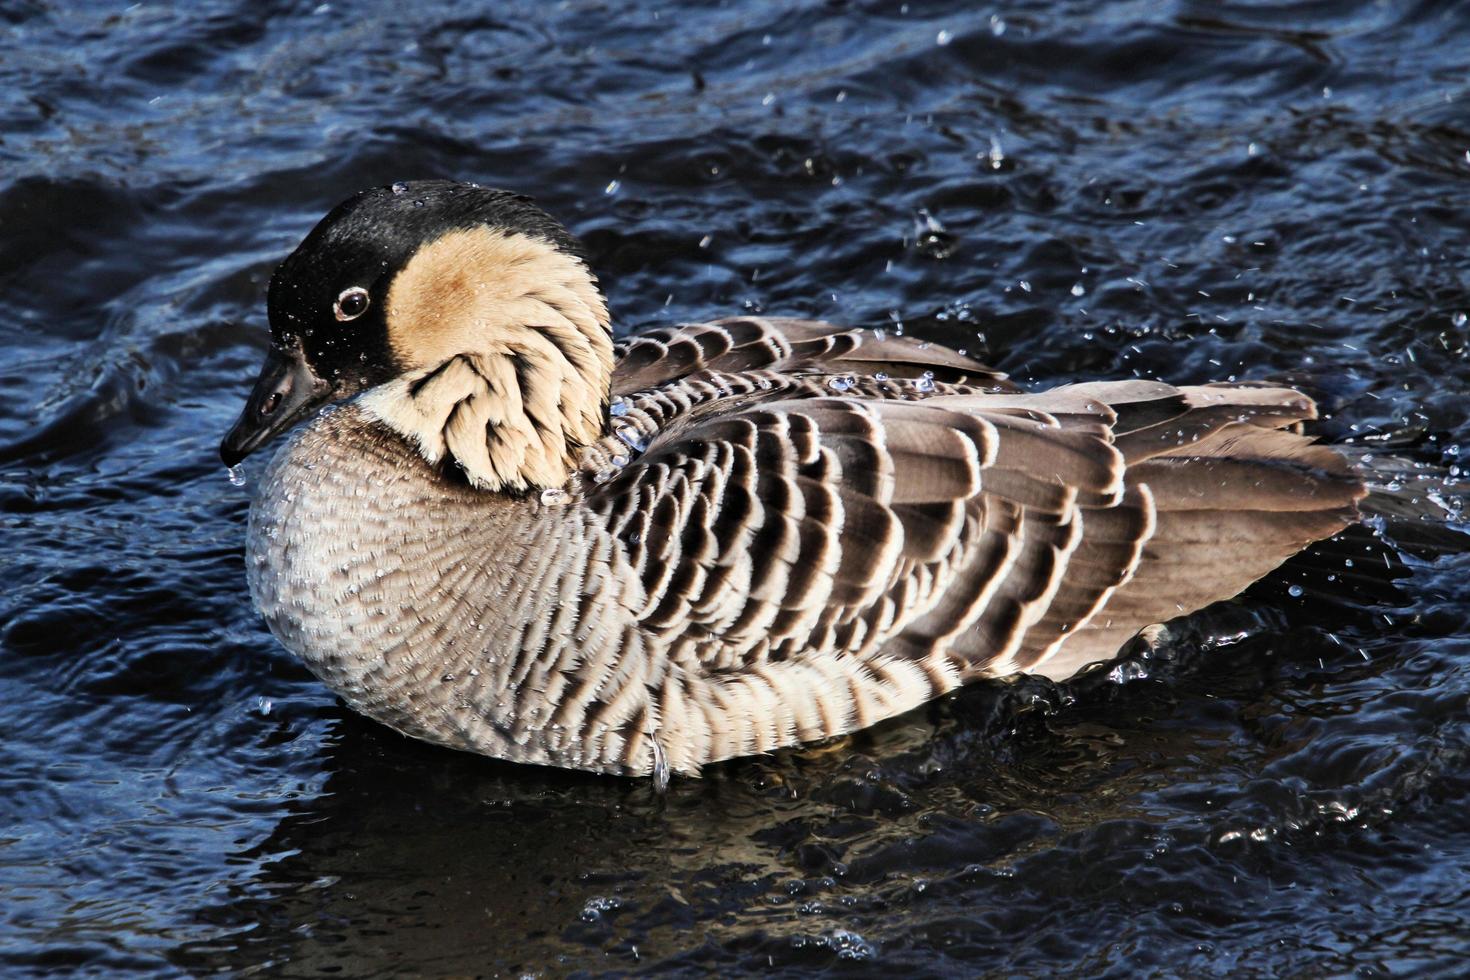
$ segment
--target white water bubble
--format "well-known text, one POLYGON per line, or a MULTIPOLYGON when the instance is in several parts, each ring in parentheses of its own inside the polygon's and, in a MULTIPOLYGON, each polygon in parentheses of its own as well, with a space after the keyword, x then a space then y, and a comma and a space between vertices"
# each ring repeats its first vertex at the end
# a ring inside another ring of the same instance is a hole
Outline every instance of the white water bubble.
POLYGON ((622 905, 616 898, 597 896, 587 901, 580 915, 581 919, 586 922, 593 922, 602 917, 605 913, 618 910, 622 905))

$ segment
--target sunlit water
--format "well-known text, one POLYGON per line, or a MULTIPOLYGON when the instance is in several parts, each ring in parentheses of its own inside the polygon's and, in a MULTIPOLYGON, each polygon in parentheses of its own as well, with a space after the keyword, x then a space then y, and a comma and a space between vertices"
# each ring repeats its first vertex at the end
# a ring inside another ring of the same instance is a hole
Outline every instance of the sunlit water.
POLYGON ((497 3, 477 17, 457 3, 17 3, 0 7, 0 526, 0 809, 0 959, 4 972, 198 973, 258 968, 271 975, 656 971, 688 975, 856 967, 887 975, 1456 973, 1470 949, 1470 653, 1466 559, 1427 548, 1398 560, 1365 534, 1186 629, 1164 656, 1127 661, 1072 684, 983 685, 834 747, 725 764, 656 798, 648 784, 515 767, 417 745, 350 715, 273 642, 247 606, 241 556, 247 499, 214 456, 264 350, 263 286, 273 266, 325 210, 355 188, 409 178, 450 175, 529 191, 585 239, 622 328, 748 310, 823 317, 940 340, 990 360, 1027 384, 1091 377, 1268 378, 1303 384, 1323 403, 1325 436, 1449 471, 1469 443, 1470 83, 1470 6, 1450 2, 789 4, 497 3))

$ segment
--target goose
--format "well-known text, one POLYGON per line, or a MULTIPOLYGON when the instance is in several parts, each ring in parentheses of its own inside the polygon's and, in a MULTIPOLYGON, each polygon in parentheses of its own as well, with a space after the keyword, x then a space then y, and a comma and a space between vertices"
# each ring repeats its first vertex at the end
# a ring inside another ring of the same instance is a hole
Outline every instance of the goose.
POLYGON ((354 710, 413 738, 506 760, 623 775, 698 774, 708 763, 841 736, 903 713, 974 681, 1030 673, 1060 680, 1116 655, 1139 632, 1234 596, 1292 555, 1356 521, 1365 484, 1344 456, 1302 433, 1315 403, 1295 389, 1247 382, 1176 386, 1153 380, 1094 381, 1031 392, 956 350, 899 335, 808 320, 741 316, 614 337, 607 306, 575 238, 527 197, 463 182, 415 180, 362 191, 330 211, 275 271, 266 297, 271 341, 258 381, 219 452, 229 467, 305 418, 260 475, 248 520, 246 560, 249 595, 275 637, 354 710))

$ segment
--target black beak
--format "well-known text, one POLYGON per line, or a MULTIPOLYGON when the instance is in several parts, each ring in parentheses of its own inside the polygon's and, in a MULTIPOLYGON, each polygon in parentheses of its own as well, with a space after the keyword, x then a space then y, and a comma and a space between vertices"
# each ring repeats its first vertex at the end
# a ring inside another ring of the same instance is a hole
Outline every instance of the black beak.
POLYGON ((241 415, 221 444, 220 457, 227 466, 235 466, 257 448, 330 399, 334 393, 334 387, 313 372, 299 349, 282 350, 272 346, 251 394, 241 415))

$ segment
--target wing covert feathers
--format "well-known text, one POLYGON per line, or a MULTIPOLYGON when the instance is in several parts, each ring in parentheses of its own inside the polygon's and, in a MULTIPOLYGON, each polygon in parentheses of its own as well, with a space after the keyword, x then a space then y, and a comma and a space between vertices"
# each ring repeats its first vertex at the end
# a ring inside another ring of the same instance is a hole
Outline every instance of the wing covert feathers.
POLYGON ((1364 488, 1343 457, 1299 434, 1299 423, 1316 415, 1312 400, 1292 389, 1245 385, 1178 387, 1148 381, 1078 384, 1036 394, 1019 393, 998 374, 947 350, 809 322, 744 318, 651 333, 625 342, 614 386, 629 411, 584 462, 587 504, 622 543, 645 597, 638 615, 645 630, 667 649, 672 667, 656 698, 664 727, 677 723, 711 760, 845 732, 919 704, 970 679, 1022 671, 1063 679, 1090 662, 1111 658, 1138 630, 1233 596, 1297 551, 1353 522, 1364 488))

